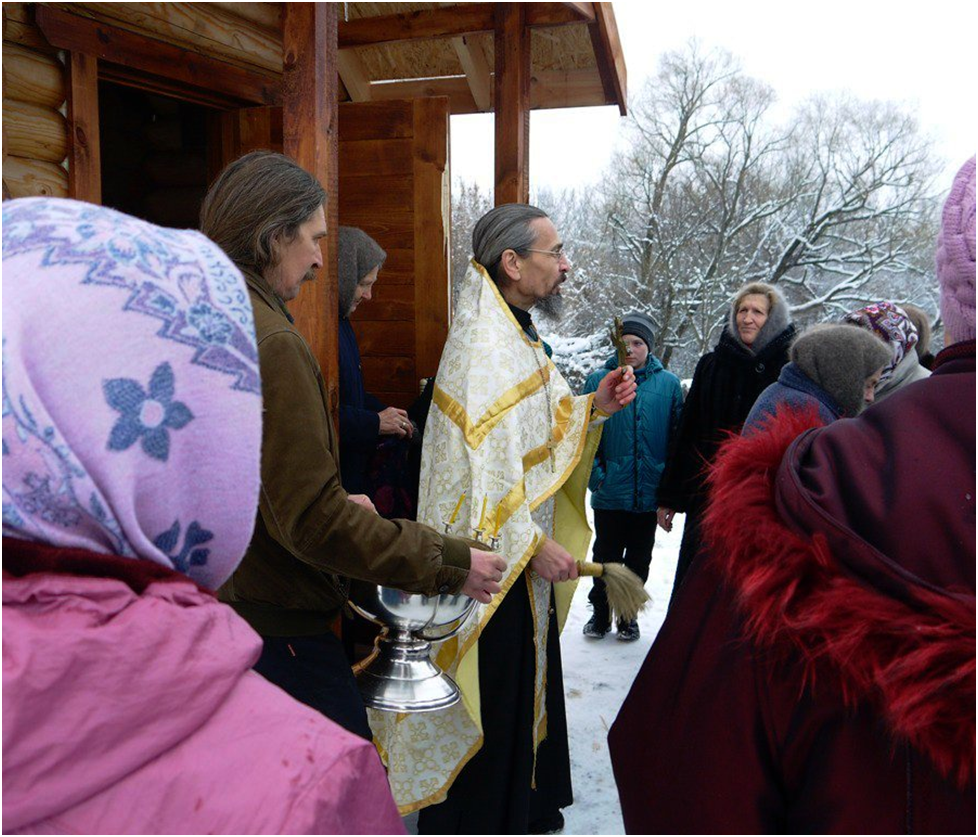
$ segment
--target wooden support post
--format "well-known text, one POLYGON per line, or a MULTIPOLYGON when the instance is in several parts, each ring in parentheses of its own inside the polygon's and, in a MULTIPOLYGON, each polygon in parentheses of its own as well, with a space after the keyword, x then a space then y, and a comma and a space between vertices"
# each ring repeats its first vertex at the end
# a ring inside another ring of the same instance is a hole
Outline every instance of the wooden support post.
POLYGON ((530 112, 530 31, 526 24, 524 3, 497 3, 495 9, 495 76, 494 80, 495 138, 495 205, 510 203, 527 203, 529 199, 529 134, 530 112))
POLYGON ((416 307, 416 373, 419 378, 436 375, 449 327, 450 265, 449 232, 451 223, 448 167, 449 103, 446 98, 423 98, 414 101, 413 173, 414 187, 414 295, 416 307))
POLYGON ((338 403, 338 299, 337 295, 338 191, 338 154, 337 3, 291 2, 285 5, 283 32, 284 67, 283 86, 283 130, 284 152, 319 180, 327 192, 326 215, 329 233, 322 246, 324 266, 315 282, 307 283, 291 307, 298 327, 308 342, 322 369, 335 422, 338 403))
POLYGON ((68 157, 69 193, 71 198, 96 204, 102 203, 98 98, 98 60, 93 55, 70 50, 66 55, 68 122, 69 145, 68 157))

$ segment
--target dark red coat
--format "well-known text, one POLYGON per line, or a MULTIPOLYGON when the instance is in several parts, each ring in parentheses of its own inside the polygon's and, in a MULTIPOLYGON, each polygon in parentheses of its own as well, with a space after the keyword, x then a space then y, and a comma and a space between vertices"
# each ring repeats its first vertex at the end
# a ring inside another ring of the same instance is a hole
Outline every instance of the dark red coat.
POLYGON ((730 440, 718 456, 706 525, 711 552, 681 591, 608 737, 627 830, 631 833, 694 832, 975 832, 975 343, 946 349, 932 378, 913 384, 857 418, 807 432, 813 418, 782 414, 767 433, 730 440))

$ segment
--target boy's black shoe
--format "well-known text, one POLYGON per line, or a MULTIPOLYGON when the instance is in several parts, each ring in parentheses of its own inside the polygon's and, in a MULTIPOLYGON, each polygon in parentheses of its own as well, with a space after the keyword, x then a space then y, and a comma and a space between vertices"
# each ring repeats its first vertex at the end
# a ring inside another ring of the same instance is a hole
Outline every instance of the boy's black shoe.
POLYGON ((632 642, 640 639, 640 632, 638 624, 636 620, 632 620, 625 622, 620 622, 618 626, 617 640, 625 642, 632 642))
POLYGON ((599 639, 604 637, 610 630, 610 621, 606 619, 602 620, 596 615, 592 615, 583 628, 583 634, 588 637, 599 639))

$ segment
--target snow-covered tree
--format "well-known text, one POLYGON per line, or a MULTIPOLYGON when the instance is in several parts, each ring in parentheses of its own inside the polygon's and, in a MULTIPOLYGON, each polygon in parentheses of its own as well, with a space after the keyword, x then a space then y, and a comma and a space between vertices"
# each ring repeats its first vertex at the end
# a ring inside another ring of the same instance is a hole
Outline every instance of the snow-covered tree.
MULTIPOLYGON (((646 81, 630 104, 631 115, 623 123, 624 140, 597 191, 533 194, 533 201, 551 214, 573 259, 572 280, 565 285, 566 313, 560 324, 543 322, 574 379, 611 352, 607 334, 611 319, 635 308, 648 314, 658 327, 653 352, 681 376, 690 374, 699 356, 716 344, 735 290, 748 281, 764 281, 781 286, 800 325, 831 319, 870 301, 916 302, 934 315, 937 309, 932 269, 938 206, 933 184, 938 162, 913 117, 893 103, 861 102, 844 95, 814 97, 796 107, 786 121, 773 118, 774 93, 769 86, 748 76, 730 53, 702 49, 695 41, 662 57, 657 73, 646 81)), ((453 249, 463 237, 465 253, 453 266, 453 274, 465 267, 473 224, 491 205, 491 196, 464 184, 453 196, 453 249)))

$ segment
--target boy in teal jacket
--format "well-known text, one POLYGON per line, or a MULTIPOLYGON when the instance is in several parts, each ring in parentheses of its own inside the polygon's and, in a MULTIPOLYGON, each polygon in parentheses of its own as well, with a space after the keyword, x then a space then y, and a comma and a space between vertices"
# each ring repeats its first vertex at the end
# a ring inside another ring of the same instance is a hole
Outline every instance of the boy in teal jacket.
MULTIPOLYGON (((595 563, 623 562, 645 582, 648 577, 656 530, 657 492, 672 434, 678 426, 683 400, 679 379, 662 365, 649 351, 653 341, 653 323, 647 315, 632 311, 623 318, 622 333, 638 386, 636 401, 606 421, 589 483, 596 533, 592 556, 595 563)), ((596 577, 589 597, 594 613, 584 627, 584 635, 602 639, 610 630, 610 614, 604 582, 596 577)), ((594 392, 608 369, 616 368, 618 361, 614 356, 603 367, 589 375, 584 392, 594 392)), ((640 636, 637 621, 618 622, 618 640, 635 641, 640 636)))

